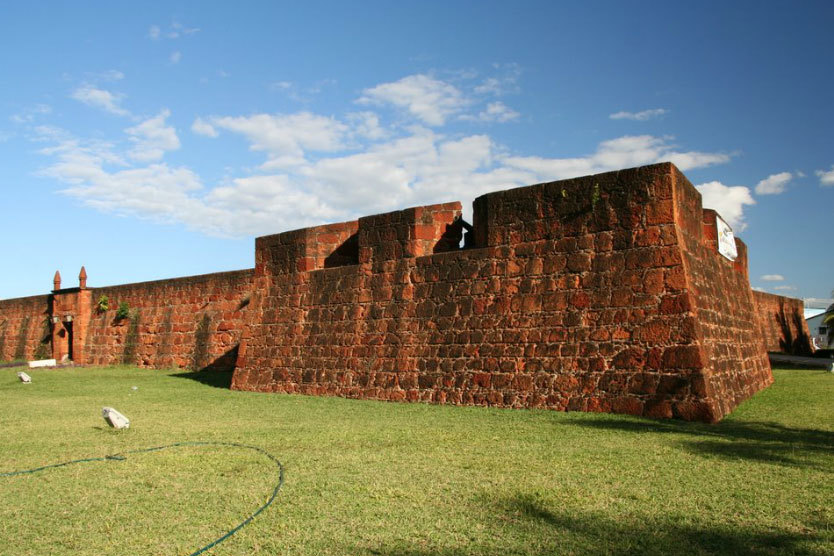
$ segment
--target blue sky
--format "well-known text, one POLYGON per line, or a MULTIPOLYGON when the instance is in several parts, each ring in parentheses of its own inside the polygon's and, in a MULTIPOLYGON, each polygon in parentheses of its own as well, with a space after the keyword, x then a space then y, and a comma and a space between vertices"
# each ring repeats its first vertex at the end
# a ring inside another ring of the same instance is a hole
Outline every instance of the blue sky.
POLYGON ((0 186, 3 196, 4 271, 0 275, 0 299, 46 293, 58 268, 66 286, 76 285, 79 266, 86 265, 91 287, 253 267, 255 236, 424 204, 460 199, 467 208, 474 197, 488 191, 668 160, 674 161, 749 246, 751 285, 768 291, 804 298, 829 298, 834 284, 834 259, 831 255, 834 199, 834 74, 832 70, 834 2, 783 2, 423 2, 240 2, 135 3, 119 2, 4 4, 0 21, 0 186))

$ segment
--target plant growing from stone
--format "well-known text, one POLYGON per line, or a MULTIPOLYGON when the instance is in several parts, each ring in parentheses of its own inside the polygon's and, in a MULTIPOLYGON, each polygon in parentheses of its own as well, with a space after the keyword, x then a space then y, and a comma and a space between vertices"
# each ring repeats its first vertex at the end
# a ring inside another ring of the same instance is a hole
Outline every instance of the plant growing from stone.
POLYGON ((107 295, 101 295, 98 300, 97 305, 97 309, 99 313, 106 312, 109 308, 109 300, 107 295))
POLYGON ((128 303, 124 301, 119 303, 115 316, 116 320, 122 320, 127 318, 130 316, 130 312, 128 303))

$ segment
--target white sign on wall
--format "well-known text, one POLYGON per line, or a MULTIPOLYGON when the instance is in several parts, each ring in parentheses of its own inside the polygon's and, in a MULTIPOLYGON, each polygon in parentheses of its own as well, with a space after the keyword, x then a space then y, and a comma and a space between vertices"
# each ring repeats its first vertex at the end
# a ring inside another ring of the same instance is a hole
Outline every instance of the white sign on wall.
POLYGON ((729 260, 733 261, 737 258, 738 254, 732 229, 720 216, 716 215, 716 226, 718 238, 718 249, 721 254, 729 260))

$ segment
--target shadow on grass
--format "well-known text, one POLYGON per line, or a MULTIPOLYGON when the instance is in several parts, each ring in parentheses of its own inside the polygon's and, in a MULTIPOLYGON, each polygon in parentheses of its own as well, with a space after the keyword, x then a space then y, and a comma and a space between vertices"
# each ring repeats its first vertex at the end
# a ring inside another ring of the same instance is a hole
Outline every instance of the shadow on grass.
POLYGON ((370 549, 369 553, 388 556, 449 556, 461 554, 492 554, 499 550, 503 554, 543 555, 548 554, 606 554, 611 555, 654 554, 801 555, 821 554, 820 547, 827 541, 816 532, 804 534, 792 531, 755 529, 739 525, 685 523, 676 518, 667 518, 661 522, 648 522, 634 516, 625 516, 621 519, 602 514, 578 511, 565 512, 550 510, 534 496, 521 494, 489 504, 490 519, 495 521, 487 528, 506 541, 506 546, 474 541, 463 546, 444 548, 422 548, 400 547, 370 549))
POLYGON ((0 368, 10 368, 27 366, 27 362, 22 360, 20 361, 8 361, 0 362, 0 368))
POLYGON ((822 540, 819 535, 780 530, 758 530, 747 527, 716 524, 683 523, 676 519, 667 519, 662 522, 645 522, 633 517, 620 520, 611 516, 585 512, 553 512, 534 497, 527 495, 518 495, 499 502, 497 508, 500 515, 511 523, 521 527, 552 529, 551 534, 565 534, 575 539, 580 547, 615 555, 636 554, 690 554, 695 553, 722 554, 812 554, 817 553, 808 549, 807 543, 822 540))
POLYGON ((582 420, 571 421, 570 425, 595 429, 636 434, 646 433, 678 435, 684 437, 682 444, 685 449, 703 455, 717 456, 728 459, 742 459, 795 467, 813 468, 822 471, 830 472, 834 470, 816 465, 808 460, 819 454, 830 454, 834 449, 834 432, 808 428, 794 428, 775 423, 761 422, 737 422, 727 421, 714 425, 674 421, 649 421, 624 419, 582 420))
POLYGON ((192 380, 204 385, 224 389, 229 389, 232 381, 233 371, 226 371, 204 370, 203 371, 185 372, 169 375, 176 378, 182 378, 192 380))

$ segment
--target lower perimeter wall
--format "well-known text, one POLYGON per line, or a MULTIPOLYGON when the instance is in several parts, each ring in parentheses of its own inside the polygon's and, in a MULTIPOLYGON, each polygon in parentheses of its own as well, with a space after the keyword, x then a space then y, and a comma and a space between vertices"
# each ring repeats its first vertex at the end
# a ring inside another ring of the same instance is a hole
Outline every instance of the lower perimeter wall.
POLYGON ((50 295, 41 295, 16 299, 0 300, 0 361, 28 360, 46 358, 51 357, 52 352, 49 323, 50 313, 50 295))
POLYGON ((700 195, 674 166, 669 163, 492 193, 474 201, 474 248, 456 250, 458 203, 411 209, 257 239, 252 307, 232 384, 233 389, 442 403, 613 412, 714 422, 721 419, 743 400, 773 382, 764 346, 756 326, 757 313, 748 281, 745 244, 736 240, 739 256, 734 263, 718 253, 714 212, 702 210, 700 195))
POLYGON ((101 288, 92 290, 92 306, 85 344, 86 362, 92 364, 134 364, 142 367, 229 370, 235 367, 238 346, 250 295, 252 270, 238 271, 101 288), (117 320, 116 315, 120 303, 127 304, 129 317, 117 320), (98 310, 97 302, 103 296, 107 296, 108 310, 98 310))
POLYGON ((767 351, 797 355, 811 355, 813 351, 808 326, 804 316, 804 304, 802 300, 756 291, 752 291, 753 297, 757 308, 759 332, 765 344, 767 351))
POLYGON ((56 288, 52 294, 0 301, 0 361, 70 357, 75 363, 104 365, 127 364, 157 368, 169 368, 231 370, 235 367, 238 348, 250 299, 253 270, 246 270, 99 288, 86 288, 86 271, 80 287, 60 289, 60 279, 56 277, 56 288), (120 304, 128 311, 124 317, 118 317, 120 304))

